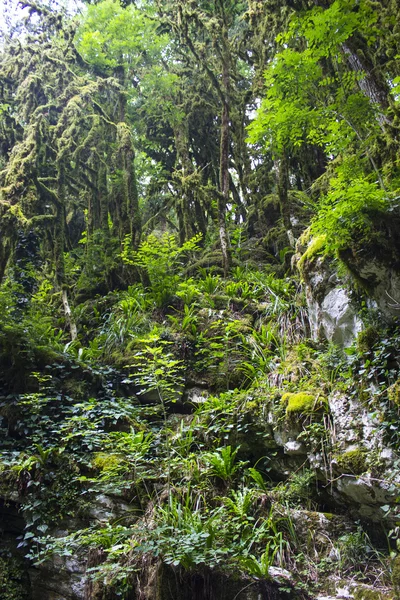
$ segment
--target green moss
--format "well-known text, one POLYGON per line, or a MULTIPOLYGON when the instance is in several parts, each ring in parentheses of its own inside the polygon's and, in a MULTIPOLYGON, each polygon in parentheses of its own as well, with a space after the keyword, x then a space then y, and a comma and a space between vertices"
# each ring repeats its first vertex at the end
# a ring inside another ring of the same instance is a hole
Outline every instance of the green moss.
POLYGON ((389 400, 394 404, 397 406, 400 406, 400 379, 398 379, 394 384, 389 387, 387 391, 389 400))
POLYGON ((341 471, 347 473, 351 473, 355 475, 359 475, 363 473, 367 470, 366 458, 367 454, 365 450, 360 448, 356 448, 358 449, 351 450, 341 455, 335 457, 336 462, 338 466, 341 471))
POLYGON ((300 236, 297 242, 298 248, 297 248, 301 253, 301 249, 307 246, 308 246, 309 243, 312 237, 311 227, 307 227, 300 236))
POLYGON ((103 472, 106 471, 111 471, 116 470, 120 467, 123 460, 121 457, 116 454, 107 453, 103 453, 99 452, 95 456, 92 462, 92 466, 96 469, 103 472))
POLYGON ((379 339, 379 332, 375 327, 371 326, 365 329, 358 334, 357 341, 357 347, 359 352, 367 352, 371 351, 373 347, 379 339))
POLYGON ((397 555, 392 562, 392 568, 391 575, 393 587, 396 599, 400 599, 400 555, 397 555))
POLYGON ((29 596, 27 586, 26 577, 22 566, 16 558, 4 556, 6 557, 0 557, 0 594, 1 600, 27 600, 29 596))
POLYGON ((326 248, 326 235, 319 235, 312 240, 309 244, 306 251, 304 252, 299 260, 297 265, 300 272, 303 276, 308 264, 309 265, 314 261, 317 256, 324 253, 326 248))
POLYGON ((301 414, 305 415, 326 410, 327 404, 326 398, 306 392, 302 392, 298 393, 287 393, 282 396, 281 400, 281 404, 286 407, 286 416, 301 414))
POLYGON ((354 600, 389 600, 393 596, 383 593, 382 591, 370 588, 360 587, 353 591, 354 600))
POLYGON ((50 365, 56 363, 60 363, 65 359, 60 352, 56 352, 51 348, 47 346, 36 346, 34 349, 35 358, 39 366, 43 366, 50 365))

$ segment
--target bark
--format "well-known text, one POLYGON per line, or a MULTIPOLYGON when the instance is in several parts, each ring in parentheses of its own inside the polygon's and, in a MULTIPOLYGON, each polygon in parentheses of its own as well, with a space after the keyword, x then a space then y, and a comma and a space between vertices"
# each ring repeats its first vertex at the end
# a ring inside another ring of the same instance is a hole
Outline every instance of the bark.
MULTIPOLYGON (((358 81, 358 85, 365 96, 369 98, 370 102, 381 107, 382 111, 386 111, 389 107, 389 103, 388 99, 389 93, 386 83, 379 78, 374 71, 373 66, 367 58, 358 53, 353 39, 349 39, 347 42, 342 44, 342 49, 347 59, 348 64, 353 71, 364 73, 363 77, 358 81)), ((389 118, 384 114, 380 112, 378 119, 381 125, 391 123, 389 118)))
MULTIPOLYGON (((351 70, 359 73, 361 72, 365 74, 358 82, 360 89, 371 102, 380 106, 382 111, 386 111, 389 107, 389 89, 385 80, 374 67, 373 63, 368 57, 368 48, 365 42, 360 44, 357 40, 357 36, 353 35, 345 42, 341 44, 341 48, 347 59, 348 64, 351 70), (366 46, 362 48, 359 46, 366 46)), ((324 8, 328 8, 332 5, 332 0, 313 0, 314 5, 324 8)), ((391 121, 389 117, 382 112, 378 116, 378 120, 381 126, 385 125, 391 125, 391 121)))
POLYGON ((181 199, 179 209, 180 216, 179 229, 180 241, 183 243, 197 233, 201 232, 204 241, 207 229, 206 224, 206 219, 201 201, 201 194, 199 177, 195 171, 189 149, 189 134, 188 121, 186 120, 178 124, 174 128, 174 133, 177 155, 177 159, 180 164, 180 175, 181 199))
MULTIPOLYGON (((132 244, 135 249, 139 246, 142 227, 139 209, 139 203, 135 167, 135 153, 130 130, 126 122, 127 102, 127 97, 124 91, 120 91, 116 110, 118 122, 116 138, 117 148, 113 157, 111 170, 115 177, 112 192, 112 208, 115 231, 121 240, 127 235, 131 236, 132 244)), ((126 90, 126 72, 124 66, 119 66, 114 73, 120 84, 121 90, 126 90)))
POLYGON ((74 341, 77 337, 77 327, 74 319, 72 313, 68 300, 67 290, 63 288, 62 293, 62 301, 67 324, 70 330, 71 340, 74 341))
POLYGON ((179 231, 180 243, 182 244, 194 234, 193 219, 195 215, 193 211, 194 205, 194 192, 189 177, 193 175, 194 171, 188 148, 188 127, 187 122, 182 122, 174 127, 174 134, 177 154, 177 158, 181 166, 181 193, 180 208, 179 231))
POLYGON ((7 237, 3 233, 0 237, 1 242, 0 245, 0 284, 2 283, 7 266, 9 258, 10 257, 13 244, 12 239, 7 237))
POLYGON ((202 67, 209 78, 222 104, 221 117, 220 152, 220 167, 219 171, 220 189, 218 196, 218 224, 224 274, 228 274, 231 264, 231 256, 229 238, 226 223, 226 210, 229 199, 229 172, 230 118, 229 112, 230 92, 230 53, 227 26, 225 20, 223 2, 219 10, 223 23, 220 36, 213 34, 215 44, 222 66, 221 72, 222 76, 221 80, 210 67, 207 61, 200 55, 188 33, 187 22, 183 22, 182 13, 177 22, 179 32, 196 60, 202 67))
POLYGON ((65 277, 64 260, 65 238, 65 167, 62 161, 58 166, 57 192, 56 212, 54 234, 54 251, 55 273, 55 278, 56 284, 59 288, 63 287, 65 277))
POLYGON ((294 237, 292 232, 292 228, 290 216, 290 209, 288 197, 288 161, 286 153, 283 151, 280 159, 276 161, 275 166, 277 173, 278 196, 279 196, 280 209, 283 222, 286 230, 290 245, 294 246, 294 237))
POLYGON ((123 173, 124 183, 124 188, 127 207, 127 211, 129 220, 132 243, 133 248, 137 248, 139 246, 141 234, 141 220, 139 210, 139 203, 136 179, 135 165, 134 164, 135 155, 131 139, 129 141, 129 145, 125 148, 124 167, 123 173))
MULTIPOLYGON (((226 210, 229 199, 230 178, 229 175, 229 148, 230 136, 229 113, 229 93, 230 89, 229 70, 229 56, 227 46, 228 40, 224 39, 222 43, 224 44, 222 74, 222 81, 224 93, 224 98, 222 110, 221 121, 220 154, 220 185, 221 193, 218 199, 218 215, 219 233, 223 262, 224 275, 227 276, 231 265, 231 257, 229 239, 226 224, 226 210)), ((226 30, 223 36, 226 39, 226 30)))
POLYGON ((62 301, 67 325, 70 329, 71 339, 73 342, 77 337, 77 328, 69 305, 67 291, 65 287, 64 249, 65 245, 65 164, 61 161, 58 168, 57 189, 57 194, 58 200, 56 209, 57 211, 55 222, 55 231, 54 248, 55 260, 56 284, 62 289, 62 301))
POLYGON ((107 173, 106 166, 99 161, 98 180, 97 189, 98 187, 98 195, 99 215, 100 227, 104 234, 106 239, 110 238, 109 237, 109 228, 108 217, 109 213, 108 204, 107 173))

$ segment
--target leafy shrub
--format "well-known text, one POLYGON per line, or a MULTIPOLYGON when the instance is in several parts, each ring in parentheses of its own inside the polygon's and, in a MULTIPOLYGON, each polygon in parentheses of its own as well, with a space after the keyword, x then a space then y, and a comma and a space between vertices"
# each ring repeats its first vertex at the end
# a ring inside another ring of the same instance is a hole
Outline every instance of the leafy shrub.
POLYGON ((199 250, 198 244, 202 238, 201 234, 195 236, 179 247, 175 236, 167 233, 159 237, 153 234, 149 235, 146 240, 141 243, 137 251, 133 251, 130 246, 131 242, 130 235, 126 236, 123 249, 121 256, 124 263, 139 267, 144 270, 149 280, 152 294, 156 306, 160 308, 168 306, 172 299, 180 282, 179 269, 183 264, 183 258, 185 254, 199 250))
POLYGON ((317 218, 312 225, 312 231, 319 236, 325 236, 327 250, 332 253, 351 247, 355 242, 360 243, 368 241, 374 229, 374 222, 376 215, 385 213, 391 207, 387 192, 378 186, 379 184, 358 172, 358 176, 351 172, 351 166, 346 163, 337 171, 336 176, 330 180, 330 191, 322 198, 317 218))

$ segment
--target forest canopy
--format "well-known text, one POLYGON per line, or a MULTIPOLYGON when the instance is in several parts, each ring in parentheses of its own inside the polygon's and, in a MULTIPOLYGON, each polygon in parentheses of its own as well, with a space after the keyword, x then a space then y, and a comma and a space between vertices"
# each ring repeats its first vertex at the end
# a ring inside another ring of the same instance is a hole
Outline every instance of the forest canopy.
POLYGON ((315 232, 324 230, 331 252, 345 246, 353 235, 365 235, 373 211, 387 211, 396 199, 399 187, 398 143, 399 131, 399 60, 398 9, 395 1, 348 0, 296 2, 219 1, 194 3, 188 0, 127 2, 107 0, 82 6, 76 15, 68 14, 55 4, 21 3, 23 19, 11 25, 1 47, 1 221, 0 274, 2 278, 21 236, 30 236, 31 244, 56 288, 80 293, 91 271, 91 285, 108 291, 139 276, 123 259, 122 247, 134 252, 146 234, 164 227, 177 234, 180 245, 197 235, 214 251, 214 261, 226 274, 231 267, 238 229, 245 240, 254 239, 256 257, 275 256, 290 247, 311 218, 315 232))

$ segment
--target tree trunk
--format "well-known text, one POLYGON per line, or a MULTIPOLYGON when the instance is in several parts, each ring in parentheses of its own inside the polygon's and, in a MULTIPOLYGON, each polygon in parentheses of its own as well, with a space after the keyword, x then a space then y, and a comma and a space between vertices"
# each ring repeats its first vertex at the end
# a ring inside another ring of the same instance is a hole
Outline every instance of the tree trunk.
POLYGON ((64 288, 62 291, 62 301, 67 324, 70 330, 71 340, 73 341, 77 339, 77 327, 74 319, 72 313, 68 300, 67 290, 64 288))
POLYGON ((288 197, 288 159, 285 151, 283 151, 279 160, 275 161, 275 167, 277 171, 277 183, 280 208, 282 218, 290 244, 293 248, 294 244, 294 239, 291 222, 290 213, 290 209, 288 197))
POLYGON ((177 159, 180 164, 180 183, 181 191, 180 210, 179 233, 181 245, 195 233, 193 225, 193 221, 196 214, 194 211, 194 191, 190 177, 194 172, 193 166, 190 157, 188 146, 188 124, 182 121, 174 127, 174 133, 177 155, 177 159))
POLYGON ((220 154, 220 186, 221 192, 218 198, 218 215, 219 233, 223 262, 224 275, 227 276, 231 265, 231 257, 229 239, 226 224, 226 211, 229 200, 230 177, 229 176, 229 143, 230 139, 229 120, 229 93, 230 89, 229 72, 229 54, 226 46, 229 42, 226 38, 226 32, 224 28, 223 43, 224 48, 223 53, 223 60, 222 81, 224 96, 221 119, 220 154))
POLYGON ((3 233, 0 237, 0 285, 4 277, 5 272, 11 252, 12 251, 13 243, 12 239, 8 237, 3 233))
MULTIPOLYGON (((363 73, 363 77, 358 81, 358 85, 365 96, 369 99, 371 103, 380 106, 382 111, 386 111, 389 107, 389 103, 388 99, 389 91, 384 81, 379 81, 379 77, 374 73, 373 66, 366 58, 359 55, 351 38, 341 46, 350 67, 354 72, 363 73)), ((390 119, 382 112, 378 116, 379 123, 382 125, 391 123, 390 119)))
POLYGON ((58 201, 56 209, 57 213, 55 224, 55 233, 54 248, 55 260, 56 284, 61 290, 62 301, 67 325, 70 329, 71 339, 73 342, 77 337, 77 329, 68 300, 67 290, 65 286, 65 272, 64 257, 65 235, 65 165, 61 162, 58 168, 58 172, 57 191, 58 201))
MULTIPOLYGON (((131 235, 132 245, 135 249, 139 246, 141 234, 141 219, 139 209, 139 203, 135 167, 135 152, 132 141, 131 133, 126 121, 126 109, 127 99, 125 93, 119 95, 118 105, 117 148, 114 158, 114 169, 117 174, 119 170, 122 174, 121 178, 117 177, 116 189, 114 189, 114 200, 115 204, 114 209, 119 222, 118 227, 119 235, 121 239, 127 234, 131 235)), ((125 89, 126 72, 123 66, 117 68, 115 74, 119 81, 122 89, 125 89)))
POLYGON ((55 279, 57 287, 63 288, 65 276, 64 259, 65 237, 65 167, 62 161, 58 166, 57 189, 56 215, 54 233, 54 244, 55 279))

